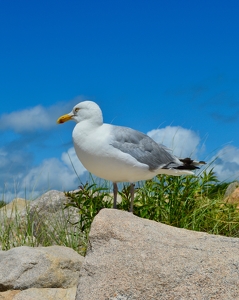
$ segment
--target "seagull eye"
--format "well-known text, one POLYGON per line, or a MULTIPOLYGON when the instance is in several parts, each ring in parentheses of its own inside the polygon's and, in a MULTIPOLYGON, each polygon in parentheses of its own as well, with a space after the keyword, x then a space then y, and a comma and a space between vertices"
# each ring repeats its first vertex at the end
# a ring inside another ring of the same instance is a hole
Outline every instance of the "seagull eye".
POLYGON ((80 109, 81 108, 75 108, 74 113, 77 113, 80 109))

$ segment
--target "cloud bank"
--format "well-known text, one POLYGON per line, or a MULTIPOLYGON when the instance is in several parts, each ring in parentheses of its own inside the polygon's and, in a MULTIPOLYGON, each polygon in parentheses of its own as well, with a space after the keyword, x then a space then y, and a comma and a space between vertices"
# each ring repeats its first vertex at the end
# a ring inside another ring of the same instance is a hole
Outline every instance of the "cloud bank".
POLYGON ((45 159, 38 165, 27 169, 22 166, 14 175, 6 177, 0 179, 1 183, 0 191, 1 191, 6 202, 10 201, 16 197, 21 197, 29 199, 33 199, 49 190, 55 189, 61 191, 67 191, 77 189, 80 184, 86 181, 88 173, 76 156, 74 149, 70 148, 67 152, 63 152, 60 159, 54 157, 45 159))
POLYGON ((166 126, 165 128, 159 129, 155 129, 148 132, 147 134, 158 143, 164 144, 167 147, 172 150, 173 154, 179 157, 191 157, 195 159, 196 159, 197 153, 199 149, 198 148, 200 144, 200 139, 199 135, 195 132, 191 130, 178 126, 166 126))
POLYGON ((6 114, 2 114, 0 117, 0 130, 2 131, 7 130, 11 130, 17 133, 23 133, 34 132, 38 130, 48 130, 55 127, 57 118, 61 115, 67 113, 71 111, 73 106, 79 102, 85 100, 81 96, 67 102, 60 102, 54 105, 48 107, 44 107, 41 105, 18 111, 16 111, 6 114))
POLYGON ((217 175, 219 180, 224 181, 232 181, 236 179, 239 180, 239 148, 230 145, 225 147, 218 151, 218 153, 212 158, 216 160, 215 161, 213 165, 214 169, 217 175))

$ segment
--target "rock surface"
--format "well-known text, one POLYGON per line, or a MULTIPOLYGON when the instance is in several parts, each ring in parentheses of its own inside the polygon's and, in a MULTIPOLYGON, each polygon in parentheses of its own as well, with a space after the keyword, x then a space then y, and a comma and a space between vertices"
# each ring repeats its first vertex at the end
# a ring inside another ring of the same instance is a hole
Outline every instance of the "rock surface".
POLYGON ((239 181, 235 181, 235 182, 230 183, 227 188, 225 193, 224 198, 225 198, 231 195, 235 190, 235 189, 239 188, 239 181))
POLYGON ((59 289, 49 288, 45 288, 39 289, 35 288, 31 288, 27 290, 22 291, 16 294, 12 299, 13 300, 73 300, 75 299, 76 291, 76 287, 73 287, 68 289, 57 288, 59 289))
POLYGON ((15 216, 23 211, 25 211, 27 206, 29 205, 30 201, 26 200, 22 198, 15 198, 15 199, 6 205, 1 208, 0 211, 0 215, 3 214, 8 218, 14 218, 15 216))
POLYGON ((35 200, 30 202, 30 211, 38 210, 38 213, 46 213, 44 212, 54 213, 60 210, 64 207, 64 203, 68 200, 67 199, 64 193, 56 190, 52 190, 45 193, 41 196, 39 197, 35 200))
MULTIPOLYGON (((79 221, 80 216, 77 208, 71 207, 64 209, 65 205, 68 200, 64 193, 54 190, 50 190, 52 191, 47 192, 35 200, 30 202, 29 206, 26 210, 22 212, 22 217, 27 216, 33 221, 34 225, 34 235, 37 239, 41 243, 42 232, 46 232, 45 228, 48 228, 48 232, 51 232, 51 236, 55 236, 57 240, 57 234, 56 229, 64 224, 69 234, 74 234, 77 226, 73 225, 79 221)), ((49 235, 49 239, 51 238, 49 235)))
POLYGON ((76 286, 71 288, 66 289, 58 288, 31 288, 23 291, 17 290, 13 290, 0 293, 0 300, 75 300, 76 290, 76 286))
POLYGON ((9 290, 11 291, 1 292, 0 293, 0 300, 13 300, 16 295, 22 291, 19 290, 9 290))
POLYGON ((139 218, 127 212, 109 209, 103 209, 95 218, 91 227, 88 251, 81 269, 77 291, 76 300, 120 300, 179 299, 228 299, 239 299, 239 239, 212 235, 176 228, 152 221, 139 218))
POLYGON ((42 247, 34 248, 23 246, 24 247, 13 248, 7 251, 0 251, 0 291, 15 290, 22 290, 35 287, 36 288, 69 288, 75 286, 78 280, 80 270, 84 257, 80 256, 77 252, 70 248, 58 246, 42 247))
POLYGON ((237 207, 239 207, 239 187, 237 188, 228 196, 224 199, 225 202, 233 204, 237 204, 237 207))
POLYGON ((35 200, 31 202, 28 209, 29 210, 24 213, 28 213, 30 217, 34 220, 34 234, 38 239, 40 234, 41 235, 44 230, 45 226, 49 227, 50 231, 54 232, 54 227, 56 223, 60 224, 64 224, 67 219, 67 226, 69 231, 72 232, 75 230, 75 226, 73 225, 79 221, 79 216, 78 209, 71 207, 64 209, 65 205, 68 200, 64 193, 56 190, 52 190, 47 192, 35 200))

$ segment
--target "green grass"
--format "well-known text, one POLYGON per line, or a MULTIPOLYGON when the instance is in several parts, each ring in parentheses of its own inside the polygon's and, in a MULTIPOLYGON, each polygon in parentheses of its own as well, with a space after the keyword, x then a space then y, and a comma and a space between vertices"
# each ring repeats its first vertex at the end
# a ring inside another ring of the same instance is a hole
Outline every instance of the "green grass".
POLYGON ((3 200, 0 200, 0 208, 4 207, 6 204, 7 203, 3 200))
MULTIPOLYGON (((136 190, 134 206, 134 214, 140 217, 164 223, 169 225, 187 229, 234 237, 239 237, 239 210, 235 204, 225 203, 222 198, 229 183, 219 182, 212 170, 205 170, 197 176, 186 176, 176 177, 163 175, 159 175, 152 180, 140 183, 136 190)), ((112 208, 112 196, 109 195, 110 190, 108 184, 104 183, 97 185, 93 180, 91 184, 87 183, 81 186, 78 192, 74 193, 65 192, 69 200, 65 205, 65 209, 77 208, 79 213, 79 222, 73 224, 69 224, 69 218, 63 207, 61 216, 51 220, 46 224, 44 220, 40 220, 38 215, 32 216, 26 206, 26 213, 23 218, 18 212, 14 212, 13 217, 9 219, 3 212, 0 216, 1 220, 0 233, 0 243, 3 250, 23 245, 36 246, 48 246, 54 244, 67 246, 84 255, 86 252, 88 236, 91 224, 97 213, 103 208, 112 208)), ((130 186, 125 184, 119 193, 122 199, 117 208, 121 210, 129 210, 130 204, 130 186)))
POLYGON ((81 230, 76 223, 73 227, 69 222, 70 217, 69 215, 70 211, 66 212, 63 207, 57 217, 47 218, 47 223, 45 217, 40 216, 36 211, 33 215, 30 210, 29 203, 27 203, 25 209, 25 213, 23 214, 19 211, 15 205, 8 216, 6 210, 2 209, 0 212, 0 220, 1 224, 0 229, 0 245, 2 250, 9 250, 10 248, 22 246, 24 245, 34 247, 43 246, 58 245, 70 247, 79 253, 83 255, 85 254, 87 245, 87 237, 86 232, 81 230))
MULTIPOLYGON (((225 191, 229 183, 221 182, 217 179, 212 168, 210 171, 206 170, 201 173, 197 176, 184 176, 176 177, 172 176, 160 175, 153 179, 143 183, 136 189, 136 193, 134 205, 134 214, 140 217, 152 220, 181 228, 185 228, 191 230, 200 231, 234 237, 239 237, 239 212, 237 205, 223 202, 225 191)), ((72 195, 66 194, 70 199, 69 205, 77 206, 83 208, 88 211, 81 211, 83 218, 87 218, 84 229, 89 231, 90 226, 93 219, 100 209, 111 206, 111 202, 105 202, 103 196, 100 198, 98 194, 93 191, 98 188, 94 183, 91 187, 87 184, 81 187, 80 193, 72 195)), ((124 185, 120 195, 122 200, 117 206, 118 209, 128 211, 130 207, 130 189, 129 185, 124 185)))
POLYGON ((164 223, 169 225, 187 229, 234 237, 239 237, 239 211, 236 205, 224 202, 223 198, 227 184, 223 183, 219 183, 212 170, 208 173, 204 172, 198 177, 191 176, 183 177, 168 177, 164 175, 158 176, 156 180, 147 181, 143 188, 139 189, 135 201, 135 214, 141 217, 164 223))

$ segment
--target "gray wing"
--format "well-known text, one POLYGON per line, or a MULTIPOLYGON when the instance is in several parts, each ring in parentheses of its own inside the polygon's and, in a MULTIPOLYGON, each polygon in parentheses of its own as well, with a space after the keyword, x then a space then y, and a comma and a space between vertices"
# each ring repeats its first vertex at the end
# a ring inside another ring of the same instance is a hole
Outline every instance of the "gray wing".
POLYGON ((111 144, 114 147, 122 151, 122 152, 130 154, 133 157, 140 162, 148 165, 150 170, 152 171, 158 168, 169 168, 176 167, 180 165, 180 163, 176 157, 172 155, 167 151, 165 146, 158 144, 148 136, 138 131, 126 127, 114 126, 113 133, 112 131, 113 140, 111 144))

